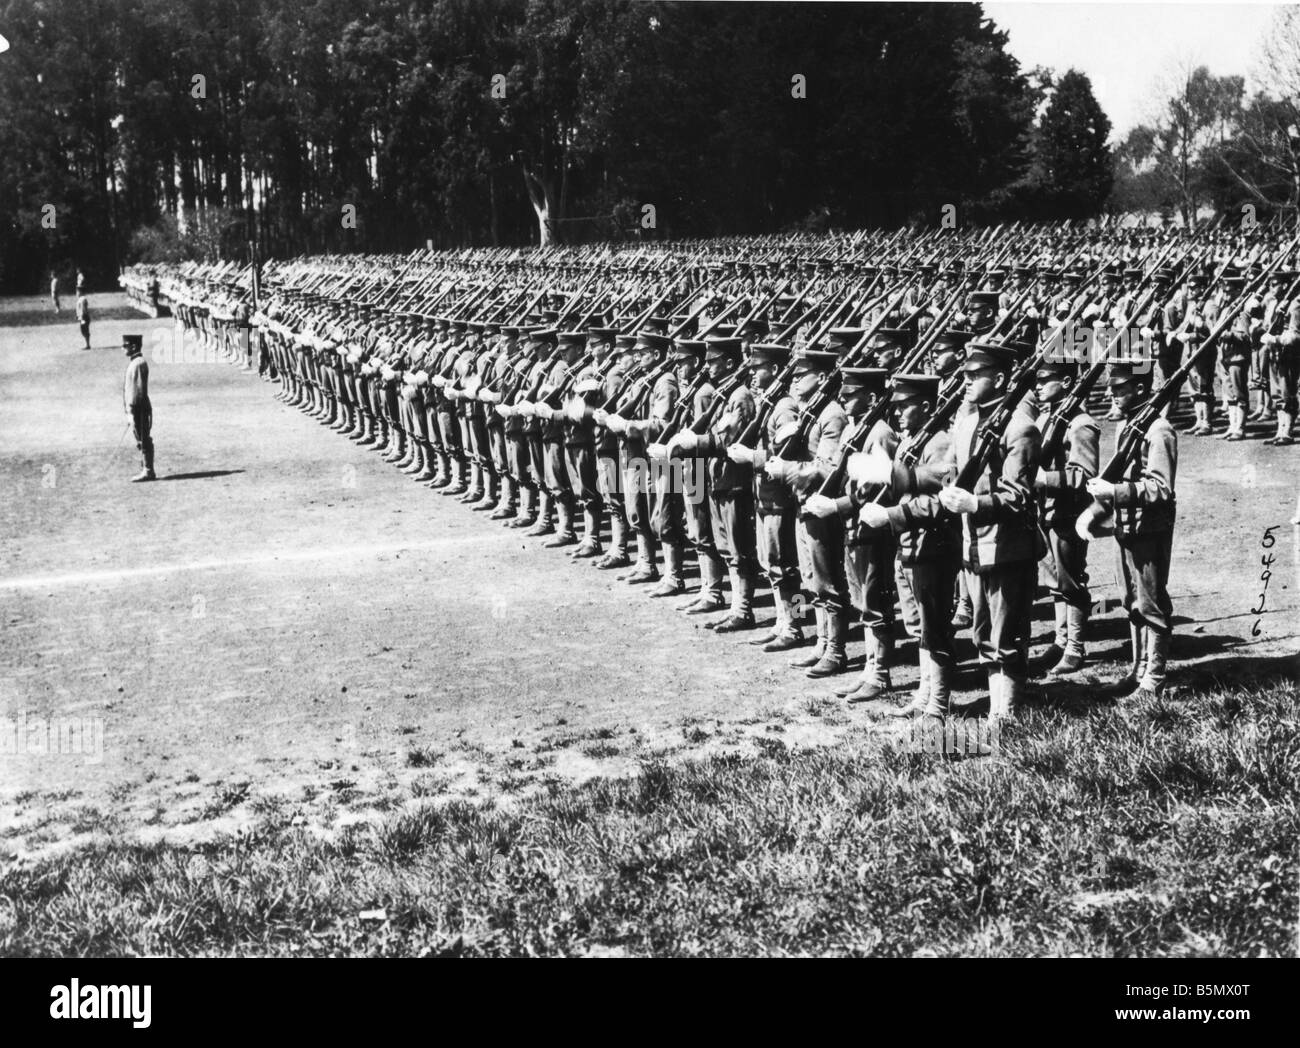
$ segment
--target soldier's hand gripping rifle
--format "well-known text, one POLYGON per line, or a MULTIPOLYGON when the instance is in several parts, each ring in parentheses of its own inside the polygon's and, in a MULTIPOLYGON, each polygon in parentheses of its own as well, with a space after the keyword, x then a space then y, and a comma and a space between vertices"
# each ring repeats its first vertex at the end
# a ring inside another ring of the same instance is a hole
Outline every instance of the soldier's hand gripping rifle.
MULTIPOLYGON (((1187 359, 1121 428, 1116 450, 1111 458, 1099 473, 1098 478, 1113 484, 1121 480, 1131 461, 1138 453, 1150 429, 1195 367, 1200 357, 1211 349, 1216 341, 1235 319, 1237 314, 1300 243, 1297 237, 1230 303, 1223 309, 1214 325, 1197 350, 1189 354, 1187 359)), ((1076 522, 1076 533, 1085 541, 1114 534, 1114 506, 1112 500, 1103 501, 1094 498, 1093 503, 1081 513, 1076 522)))

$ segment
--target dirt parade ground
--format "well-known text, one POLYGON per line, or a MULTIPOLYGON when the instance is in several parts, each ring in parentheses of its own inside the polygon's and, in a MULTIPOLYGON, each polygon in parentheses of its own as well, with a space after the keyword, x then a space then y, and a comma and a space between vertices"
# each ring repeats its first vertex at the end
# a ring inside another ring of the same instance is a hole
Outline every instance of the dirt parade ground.
MULTIPOLYGON (((755 635, 720 636, 644 593, 413 482, 368 452, 274 399, 274 385, 223 360, 188 360, 170 321, 136 318, 120 296, 93 296, 93 350, 86 352, 68 313, 57 319, 35 298, 0 304, 0 606, 3 610, 0 720, 0 862, 24 862, 98 839, 188 841, 241 830, 271 800, 293 804, 297 823, 329 833, 428 795, 513 801, 554 783, 632 774, 648 756, 685 760, 707 753, 821 746, 854 734, 889 736, 907 730, 833 697, 837 680, 816 681, 746 643, 755 635), (150 366, 158 483, 128 484, 140 464, 122 408, 123 333, 142 332, 150 366), (66 752, 70 725, 80 728, 81 753, 66 752)), ((1171 591, 1177 616, 1171 685, 1233 679, 1255 667, 1296 670, 1300 633, 1300 530, 1290 526, 1300 479, 1300 449, 1182 437, 1171 591), (1261 558, 1267 543, 1276 555, 1261 611, 1261 558)), ((1040 702, 1101 703, 1098 685, 1118 678, 1127 638, 1110 542, 1094 544, 1090 567, 1101 612, 1087 670, 1078 684, 1054 686, 1040 702)), ((984 682, 965 634, 958 686, 969 701, 984 682)), ((916 682, 916 643, 902 640, 896 688, 916 682)), ((1050 604, 1039 597, 1035 649, 1051 642, 1050 604)), ((772 619, 770 596, 759 607, 760 626, 772 619)), ((849 649, 860 665, 862 644, 855 630, 849 649)))

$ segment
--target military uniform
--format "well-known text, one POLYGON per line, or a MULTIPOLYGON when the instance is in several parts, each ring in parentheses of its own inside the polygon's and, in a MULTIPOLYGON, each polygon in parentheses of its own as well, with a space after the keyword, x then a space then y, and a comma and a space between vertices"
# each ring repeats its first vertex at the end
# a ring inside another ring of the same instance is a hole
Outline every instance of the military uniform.
MULTIPOLYGON (((1087 564, 1088 544, 1077 535, 1074 523, 1090 501, 1085 488, 1086 482, 1098 474, 1100 427, 1082 404, 1066 424, 1063 438, 1051 458, 1042 460, 1035 482, 1041 522, 1045 533, 1053 580, 1051 589, 1056 629, 1051 670, 1056 674, 1073 672, 1082 666, 1085 655, 1085 633, 1091 605, 1087 564)), ((1047 381, 1079 377, 1079 366, 1073 363, 1046 358, 1037 367, 1038 378, 1047 381)), ((1055 402, 1044 403, 1036 424, 1043 433, 1055 409, 1055 402)))
POLYGON ((123 344, 128 360, 124 382, 124 408, 131 420, 134 438, 142 457, 142 470, 132 480, 136 482, 154 480, 154 446, 151 434, 152 422, 152 408, 148 388, 149 367, 142 354, 143 337, 139 335, 124 335, 123 344))

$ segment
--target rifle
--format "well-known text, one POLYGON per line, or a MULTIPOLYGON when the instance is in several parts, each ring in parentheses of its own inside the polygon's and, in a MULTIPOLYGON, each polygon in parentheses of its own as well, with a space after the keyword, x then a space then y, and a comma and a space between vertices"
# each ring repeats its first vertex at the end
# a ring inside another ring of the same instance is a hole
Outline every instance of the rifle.
MULTIPOLYGON (((1099 473, 1099 479, 1114 483, 1120 480, 1162 411, 1191 373, 1200 357, 1214 346, 1217 339, 1234 320, 1238 312, 1300 243, 1298 236, 1222 311, 1214 326, 1198 348, 1188 358, 1121 428, 1115 453, 1099 473)), ((1085 540, 1114 534, 1114 503, 1095 500, 1081 513, 1076 522, 1076 533, 1085 540)))

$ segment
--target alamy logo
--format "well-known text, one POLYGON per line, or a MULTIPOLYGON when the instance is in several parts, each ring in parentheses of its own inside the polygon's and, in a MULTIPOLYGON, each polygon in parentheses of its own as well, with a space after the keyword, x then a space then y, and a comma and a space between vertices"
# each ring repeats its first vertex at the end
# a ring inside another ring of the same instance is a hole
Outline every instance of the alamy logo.
POLYGON ((112 986, 81 985, 75 977, 68 985, 57 984, 51 988, 50 1016, 55 1019, 131 1019, 134 1028, 141 1029, 150 1027, 151 986, 118 985, 112 986))

